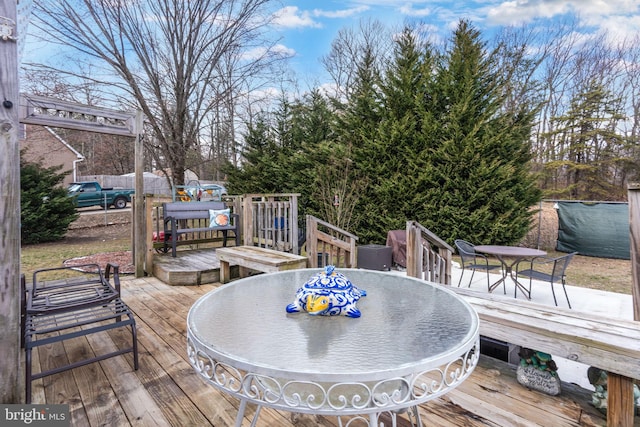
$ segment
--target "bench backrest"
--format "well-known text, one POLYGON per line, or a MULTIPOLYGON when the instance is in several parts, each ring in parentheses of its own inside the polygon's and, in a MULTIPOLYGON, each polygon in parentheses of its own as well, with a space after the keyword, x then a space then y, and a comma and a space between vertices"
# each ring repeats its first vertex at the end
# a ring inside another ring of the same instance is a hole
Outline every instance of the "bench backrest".
POLYGON ((209 219, 210 215, 209 210, 219 210, 226 209, 227 207, 224 202, 214 201, 209 202, 175 202, 163 203, 163 214, 164 218, 172 217, 176 219, 209 219))

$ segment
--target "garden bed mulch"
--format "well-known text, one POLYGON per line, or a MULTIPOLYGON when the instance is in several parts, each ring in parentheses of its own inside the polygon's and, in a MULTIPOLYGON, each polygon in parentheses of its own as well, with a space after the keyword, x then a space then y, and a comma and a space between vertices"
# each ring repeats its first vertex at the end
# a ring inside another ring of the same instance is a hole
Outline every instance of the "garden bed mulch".
POLYGON ((132 251, 120 251, 118 252, 107 252, 69 259, 64 261, 63 265, 66 267, 70 267, 79 266, 85 264, 97 264, 104 270, 107 263, 118 264, 119 266, 119 272, 122 274, 131 274, 135 273, 135 267, 133 263, 132 251))

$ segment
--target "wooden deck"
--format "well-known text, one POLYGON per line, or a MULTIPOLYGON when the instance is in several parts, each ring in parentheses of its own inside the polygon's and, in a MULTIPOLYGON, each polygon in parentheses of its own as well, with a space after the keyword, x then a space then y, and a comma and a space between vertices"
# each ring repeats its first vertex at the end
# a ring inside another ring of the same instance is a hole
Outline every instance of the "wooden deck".
MULTIPOLYGON (((33 403, 69 404, 73 426, 126 426, 130 425, 167 426, 233 426, 239 402, 205 383, 190 366, 186 354, 186 315, 193 302, 217 285, 187 286, 168 286, 156 278, 122 280, 123 299, 137 316, 140 353, 140 369, 134 372, 132 355, 126 354, 33 382, 33 403)), ((424 426, 604 426, 607 420, 590 405, 590 392, 572 385, 563 384, 563 395, 554 397, 526 389, 515 381, 515 367, 483 356, 479 365, 467 381, 446 395, 420 406, 424 426)), ((72 361, 90 352, 128 345, 126 332, 112 331, 42 347, 34 354, 34 371, 68 359, 72 361)), ((264 409, 256 426, 337 426, 336 418, 297 415, 264 409)), ((253 414, 254 407, 249 405, 248 416, 253 414)))

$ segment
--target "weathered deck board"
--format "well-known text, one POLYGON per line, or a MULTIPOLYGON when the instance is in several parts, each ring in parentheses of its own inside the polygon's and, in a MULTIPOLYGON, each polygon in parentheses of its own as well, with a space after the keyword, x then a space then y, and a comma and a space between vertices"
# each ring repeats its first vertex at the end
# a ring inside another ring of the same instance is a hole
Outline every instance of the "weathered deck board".
MULTIPOLYGON (((214 289, 215 285, 180 287, 166 285, 154 278, 123 280, 123 299, 135 314, 138 324, 140 369, 134 372, 131 354, 116 357, 34 382, 33 403, 70 403, 74 426, 124 425, 163 426, 233 426, 239 402, 205 383, 189 365, 186 354, 186 316, 191 305, 202 295, 214 289)), ((448 427, 453 426, 477 427, 518 426, 605 426, 605 418, 590 405, 590 392, 564 383, 563 395, 554 397, 527 390, 515 381, 515 367, 482 356, 480 363, 472 375, 456 389, 442 397, 419 407, 424 425, 448 427)), ((96 352, 127 345, 129 338, 124 330, 115 330, 82 338, 68 345, 45 346, 34 352, 35 360, 46 366, 92 351, 96 352)), ((336 427, 337 419, 330 417, 298 415, 263 408, 257 426, 336 427)), ((245 424, 248 425, 256 407, 249 405, 245 424)), ((39 363, 34 363, 34 369, 39 369, 39 363)))
POLYGON ((220 269, 220 282, 227 283, 231 278, 231 272, 230 268, 231 264, 240 266, 240 277, 246 277, 251 270, 262 272, 274 272, 304 268, 306 268, 307 261, 306 257, 272 249, 252 246, 237 246, 237 247, 216 248, 216 255, 219 261, 220 269))
POLYGON ((215 254, 215 249, 205 249, 182 251, 177 251, 176 258, 172 257, 170 253, 161 255, 155 255, 153 258, 153 276, 159 278, 164 283, 172 285, 190 285, 207 284, 219 282, 220 278, 219 267, 219 262, 215 254))

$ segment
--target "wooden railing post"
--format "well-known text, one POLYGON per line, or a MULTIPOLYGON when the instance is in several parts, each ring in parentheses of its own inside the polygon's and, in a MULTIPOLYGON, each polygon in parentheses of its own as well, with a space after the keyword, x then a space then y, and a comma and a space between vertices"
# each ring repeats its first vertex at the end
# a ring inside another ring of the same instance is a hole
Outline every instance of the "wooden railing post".
POLYGON ((609 372, 607 374, 607 427, 625 427, 634 425, 634 418, 633 379, 615 373, 609 372))
POLYGON ((142 111, 138 110, 136 114, 134 123, 135 143, 134 151, 135 155, 135 162, 134 166, 135 172, 135 197, 132 203, 134 210, 133 225, 134 223, 134 238, 133 242, 135 273, 136 278, 143 277, 145 272, 145 263, 147 247, 144 232, 147 230, 145 222, 146 220, 144 204, 145 200, 144 191, 144 164, 143 123, 144 117, 142 111))
POLYGON ((412 221, 407 221, 406 226, 406 272, 407 276, 422 279, 422 262, 421 237, 421 233, 419 229, 415 227, 412 221))
POLYGON ((144 203, 145 209, 145 233, 146 242, 145 246, 146 250, 145 263, 145 271, 147 276, 153 276, 153 260, 154 256, 153 239, 153 229, 154 223, 152 218, 153 206, 153 199, 151 194, 146 194, 144 203))
MULTIPOLYGON (((609 372, 607 378, 607 427, 616 427, 630 426, 634 424, 634 406, 633 391, 634 381, 630 378, 609 372)), ((628 201, 630 224, 630 254, 632 274, 632 289, 634 321, 640 321, 640 206, 640 183, 634 183, 628 185, 628 201)))
POLYGON ((243 244, 246 245, 253 246, 253 211, 252 196, 245 194, 243 197, 242 222, 243 244))
POLYGON ((407 221, 406 226, 406 233, 407 275, 418 278, 439 283, 445 285, 451 285, 452 277, 451 270, 452 262, 453 248, 433 233, 415 221, 407 221), (434 245, 438 251, 432 249, 434 245))
POLYGON ((307 214, 306 219, 306 249, 308 260, 308 264, 310 268, 318 268, 317 252, 318 254, 317 241, 317 224, 313 217, 307 214))
POLYGON ((322 255, 322 264, 330 263, 337 267, 355 268, 357 263, 356 250, 356 242, 358 237, 346 231, 336 227, 311 215, 306 215, 306 249, 309 268, 315 268, 319 267, 319 250, 322 255))
POLYGON ((351 268, 355 268, 357 264, 356 242, 356 238, 350 237, 349 238, 349 248, 350 246, 349 255, 349 267, 351 268))
POLYGON ((292 194, 290 197, 290 216, 291 214, 290 223, 290 240, 292 244, 292 254, 300 254, 300 249, 298 243, 298 233, 299 235, 298 226, 298 194, 292 194))
POLYGON ((630 254, 632 274, 632 288, 634 321, 640 321, 640 183, 633 183, 628 185, 628 201, 630 221, 630 254))

